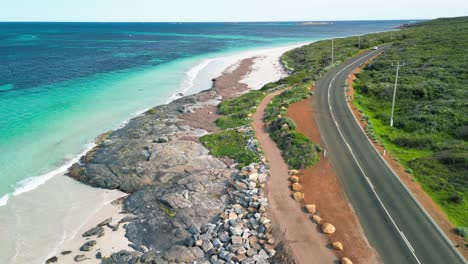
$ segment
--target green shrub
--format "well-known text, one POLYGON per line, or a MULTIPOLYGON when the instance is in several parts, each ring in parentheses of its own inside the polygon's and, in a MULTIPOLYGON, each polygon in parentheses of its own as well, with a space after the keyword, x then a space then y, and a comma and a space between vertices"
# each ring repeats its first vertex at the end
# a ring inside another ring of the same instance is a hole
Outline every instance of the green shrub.
POLYGON ((409 148, 424 149, 432 147, 432 142, 431 138, 414 135, 410 136, 402 135, 403 136, 399 136, 393 140, 394 143, 399 146, 409 148))
POLYGON ((214 123, 219 127, 223 129, 231 128, 235 128, 240 126, 247 125, 251 122, 249 115, 255 112, 257 106, 265 96, 265 92, 253 90, 236 98, 224 101, 218 105, 218 113, 225 116, 218 118, 214 123))
POLYGON ((302 169, 313 165, 317 158, 317 154, 316 149, 312 141, 306 136, 300 133, 294 131, 290 131, 282 134, 275 138, 279 148, 283 151, 282 152, 283 157, 290 168, 298 169, 302 169))
POLYGON ((468 233, 468 227, 456 227, 455 230, 456 234, 462 237, 467 237, 468 233))
POLYGON ((203 145, 209 149, 211 155, 219 157, 227 157, 236 160, 239 164, 240 168, 241 167, 248 165, 251 163, 259 161, 259 157, 258 153, 252 151, 247 149, 248 141, 249 138, 243 134, 237 131, 233 130, 228 130, 217 133, 209 134, 199 138, 203 145))

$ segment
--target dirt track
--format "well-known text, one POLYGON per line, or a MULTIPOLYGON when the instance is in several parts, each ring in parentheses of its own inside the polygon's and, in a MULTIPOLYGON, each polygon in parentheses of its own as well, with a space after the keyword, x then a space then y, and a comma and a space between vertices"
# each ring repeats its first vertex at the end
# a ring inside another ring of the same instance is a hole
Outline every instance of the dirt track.
POLYGON ((270 138, 264 127, 263 117, 266 107, 273 97, 280 92, 276 92, 266 96, 257 108, 257 112, 253 116, 253 126, 258 140, 270 165, 270 177, 267 184, 267 188, 269 203, 269 213, 274 225, 284 232, 284 237, 290 249, 291 253, 298 262, 304 264, 313 264, 334 263, 337 259, 331 250, 327 248, 329 238, 318 231, 318 226, 310 220, 310 216, 303 211, 298 203, 291 198, 291 190, 289 189, 288 174, 288 168, 282 157, 280 152, 276 145, 270 138))

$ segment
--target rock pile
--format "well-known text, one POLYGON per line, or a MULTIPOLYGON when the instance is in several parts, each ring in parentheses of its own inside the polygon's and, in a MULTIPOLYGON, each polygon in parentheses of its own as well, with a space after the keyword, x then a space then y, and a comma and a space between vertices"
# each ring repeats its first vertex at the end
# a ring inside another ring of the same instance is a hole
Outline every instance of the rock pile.
MULTIPOLYGON (((215 224, 211 223, 204 224, 199 228, 195 226, 190 227, 189 232, 193 235, 185 240, 185 245, 193 251, 213 263, 268 263, 268 258, 273 257, 276 253, 274 244, 275 240, 270 232, 272 227, 270 221, 267 216, 266 210, 268 205, 267 199, 262 188, 267 179, 268 171, 264 164, 251 164, 243 169, 233 180, 233 189, 231 193, 232 202, 219 217, 219 219, 215 224)), ((176 260, 167 254, 166 254, 165 260, 176 260)))

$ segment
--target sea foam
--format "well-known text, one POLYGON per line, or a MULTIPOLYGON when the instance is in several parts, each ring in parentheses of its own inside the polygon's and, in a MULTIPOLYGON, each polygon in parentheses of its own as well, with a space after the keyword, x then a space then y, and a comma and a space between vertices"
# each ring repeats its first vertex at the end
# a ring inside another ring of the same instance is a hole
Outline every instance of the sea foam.
MULTIPOLYGON (((79 161, 82 156, 83 156, 89 151, 97 144, 93 143, 90 143, 85 146, 83 151, 72 159, 69 160, 59 167, 51 171, 41 175, 28 178, 18 182, 12 194, 13 196, 17 196, 24 193, 29 192, 37 188, 41 185, 45 183, 52 178, 57 175, 65 173, 70 166, 79 161)), ((6 200, 8 202, 8 196, 6 200)), ((0 202, 0 206, 2 205, 0 202)))
POLYGON ((0 198, 0 207, 3 206, 5 206, 7 203, 9 199, 9 194, 7 194, 3 196, 0 198))

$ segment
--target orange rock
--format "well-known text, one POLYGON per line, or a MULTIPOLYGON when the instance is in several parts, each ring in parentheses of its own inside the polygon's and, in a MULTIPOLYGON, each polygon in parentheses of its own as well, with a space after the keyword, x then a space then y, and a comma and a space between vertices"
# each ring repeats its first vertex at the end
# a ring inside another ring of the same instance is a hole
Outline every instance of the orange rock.
POLYGON ((313 215, 313 217, 312 218, 315 223, 320 224, 321 224, 322 220, 322 218, 321 217, 317 215, 313 215))
POLYGON ((323 223, 321 226, 322 232, 326 234, 333 234, 336 230, 336 229, 332 224, 328 223, 323 223))
POLYGON ((298 183, 293 183, 292 186, 292 190, 294 191, 298 191, 302 190, 302 186, 298 183))
POLYGON ((338 241, 334 242, 333 241, 332 245, 334 249, 342 251, 344 248, 342 243, 338 241))
POLYGON ((343 257, 341 261, 342 264, 353 264, 353 263, 349 258, 343 257))
POLYGON ((302 202, 304 199, 304 194, 300 192, 294 192, 293 194, 293 198, 298 202, 302 202))
POLYGON ((290 181, 294 183, 298 183, 299 182, 299 178, 296 176, 291 176, 289 179, 290 181))
POLYGON ((314 204, 308 204, 304 206, 306 207, 305 208, 308 213, 314 215, 316 212, 316 205, 314 204))

